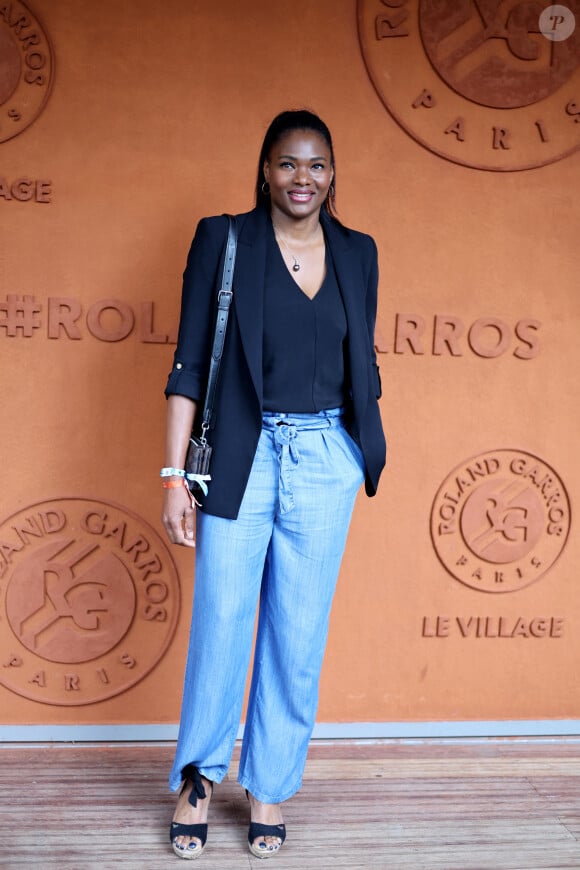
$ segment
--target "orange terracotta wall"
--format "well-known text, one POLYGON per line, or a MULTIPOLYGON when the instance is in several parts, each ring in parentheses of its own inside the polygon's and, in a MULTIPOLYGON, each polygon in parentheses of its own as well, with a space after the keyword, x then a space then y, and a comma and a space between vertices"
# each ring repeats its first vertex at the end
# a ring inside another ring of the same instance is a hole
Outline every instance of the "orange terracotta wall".
POLYGON ((74 0, 0 3, 0 352, 2 380, 2 494, 0 524, 0 697, 3 724, 173 723, 177 720, 193 581, 192 554, 165 545, 159 517, 165 381, 171 363, 183 266, 193 229, 202 215, 250 208, 258 148, 269 119, 282 108, 307 105, 325 117, 335 136, 339 211, 345 223, 373 234, 379 245, 381 274, 377 338, 383 384, 382 408, 390 456, 378 497, 359 499, 339 585, 322 681, 320 722, 580 719, 580 696, 574 691, 579 651, 578 540, 572 524, 580 490, 578 381, 580 164, 580 82, 576 34, 551 94, 538 85, 555 43, 535 32, 538 58, 524 61, 497 39, 488 50, 521 74, 521 91, 511 106, 463 96, 436 39, 452 38, 419 0, 296 0, 291 11, 268 0, 211 4, 179 0, 74 0), (531 93, 526 62, 540 73, 531 93))

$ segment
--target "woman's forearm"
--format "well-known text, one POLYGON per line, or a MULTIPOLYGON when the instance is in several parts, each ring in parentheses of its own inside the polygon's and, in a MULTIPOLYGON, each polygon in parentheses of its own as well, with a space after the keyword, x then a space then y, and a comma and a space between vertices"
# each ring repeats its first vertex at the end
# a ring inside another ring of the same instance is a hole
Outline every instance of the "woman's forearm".
POLYGON ((179 395, 170 395, 167 400, 165 466, 179 469, 183 469, 196 409, 196 403, 187 397, 179 395))
MULTIPOLYGON (((178 395, 170 395, 167 401, 166 443, 165 464, 167 468, 183 469, 196 408, 196 403, 186 397, 178 395)), ((194 503, 186 486, 173 487, 170 475, 170 488, 165 488, 162 513, 162 520, 169 539, 174 543, 191 547, 195 547, 194 514, 194 503)), ((182 479, 174 475, 174 480, 178 481, 182 479)))

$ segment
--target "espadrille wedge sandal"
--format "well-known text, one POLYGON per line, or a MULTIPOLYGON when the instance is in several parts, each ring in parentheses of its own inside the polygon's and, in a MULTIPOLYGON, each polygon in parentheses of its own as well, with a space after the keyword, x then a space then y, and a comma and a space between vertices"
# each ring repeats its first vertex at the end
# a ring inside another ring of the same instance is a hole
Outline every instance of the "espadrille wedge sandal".
POLYGON ((248 836, 249 851, 258 858, 270 858, 277 854, 286 838, 286 830, 284 824, 274 825, 268 825, 252 822, 249 827, 248 836), (265 842, 265 837, 272 837, 280 840, 279 844, 269 845, 265 842), (260 843, 256 846, 253 841, 260 837, 260 843))
MULTIPOLYGON (((207 823, 187 824, 172 822, 170 828, 169 836, 174 853, 182 859, 193 860, 201 856, 206 846, 208 827, 207 823), (192 841, 186 846, 177 845, 176 841, 178 837, 196 838, 199 842, 192 841)), ((188 801, 193 807, 197 807, 197 799, 204 800, 207 796, 199 770, 193 765, 188 765, 182 770, 182 775, 185 781, 180 794, 191 784, 191 791, 188 797, 188 801)), ((210 782, 211 792, 213 792, 213 783, 210 782)))

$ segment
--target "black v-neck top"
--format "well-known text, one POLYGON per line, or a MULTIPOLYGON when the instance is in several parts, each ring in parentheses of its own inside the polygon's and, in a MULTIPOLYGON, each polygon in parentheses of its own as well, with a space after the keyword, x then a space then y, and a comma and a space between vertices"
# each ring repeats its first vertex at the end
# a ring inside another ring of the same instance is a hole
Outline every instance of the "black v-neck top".
POLYGON ((265 277, 263 350, 263 408, 268 411, 312 413, 345 405, 347 391, 345 372, 347 321, 341 294, 333 264, 327 248, 325 278, 316 296, 312 300, 303 292, 286 267, 270 225, 265 277))

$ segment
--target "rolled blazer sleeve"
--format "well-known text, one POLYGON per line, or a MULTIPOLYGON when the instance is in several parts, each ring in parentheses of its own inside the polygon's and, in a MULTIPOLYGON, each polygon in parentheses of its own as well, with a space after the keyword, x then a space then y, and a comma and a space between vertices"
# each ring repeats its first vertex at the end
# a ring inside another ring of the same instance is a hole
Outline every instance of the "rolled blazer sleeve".
POLYGON ((189 252, 183 278, 183 282, 178 340, 173 363, 165 391, 166 396, 174 394, 182 395, 198 402, 205 397, 217 300, 216 283, 223 245, 227 232, 227 217, 202 218, 198 225, 189 252), (223 223, 223 233, 219 223, 223 223))

